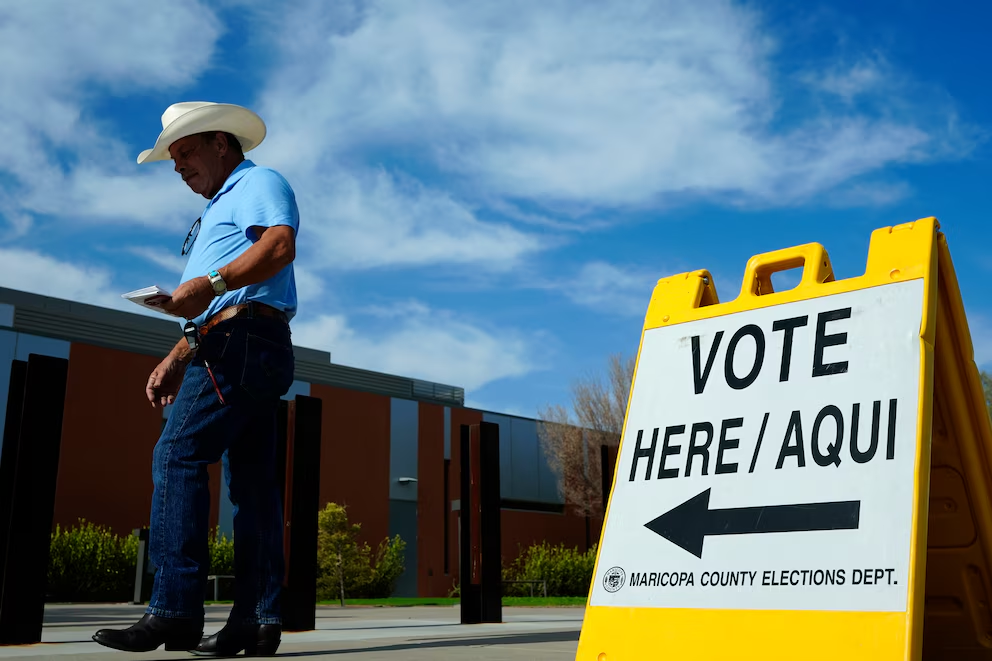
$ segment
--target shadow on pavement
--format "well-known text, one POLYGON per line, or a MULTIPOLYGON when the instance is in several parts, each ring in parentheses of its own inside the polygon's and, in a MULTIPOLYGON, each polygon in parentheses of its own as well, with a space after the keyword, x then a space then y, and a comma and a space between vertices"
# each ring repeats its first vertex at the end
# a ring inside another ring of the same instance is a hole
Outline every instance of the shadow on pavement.
MULTIPOLYGON (((144 613, 144 606, 129 610, 123 608, 109 609, 62 607, 58 609, 46 609, 43 623, 44 629, 57 629, 61 627, 76 627, 92 625, 101 628, 123 628, 135 623, 144 613)), ((226 613, 213 613, 207 611, 205 620, 208 627, 216 622, 226 622, 226 613)))
POLYGON ((302 657, 341 654, 376 653, 417 649, 448 648, 457 648, 482 645, 488 646, 499 645, 517 645, 562 642, 577 642, 579 638, 579 631, 569 631, 565 632, 541 632, 530 634, 512 634, 488 636, 484 637, 413 641, 405 643, 364 647, 350 647, 346 649, 333 649, 293 652, 289 651, 277 653, 279 657, 302 657))
MULTIPOLYGON (((578 642, 579 632, 542 632, 530 634, 512 634, 470 638, 414 641, 389 645, 380 645, 365 647, 354 647, 301 651, 279 651, 276 658, 287 657, 311 657, 350 654, 396 652, 407 650, 422 649, 464 648, 474 646, 519 645, 561 642, 578 642)), ((159 661, 168 661, 176 657, 167 657, 159 661)), ((146 661, 155 661, 150 656, 146 661)))

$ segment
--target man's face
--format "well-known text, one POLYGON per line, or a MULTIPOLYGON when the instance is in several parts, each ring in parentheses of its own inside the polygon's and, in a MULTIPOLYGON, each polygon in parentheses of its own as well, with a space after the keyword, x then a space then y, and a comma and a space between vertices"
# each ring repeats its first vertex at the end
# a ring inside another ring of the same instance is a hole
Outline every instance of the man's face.
POLYGON ((169 150, 175 165, 175 171, 180 174, 190 189, 208 199, 212 198, 224 183, 225 177, 223 156, 226 152, 227 145, 223 135, 215 135, 211 140, 206 140, 203 135, 192 135, 178 140, 171 145, 169 150))

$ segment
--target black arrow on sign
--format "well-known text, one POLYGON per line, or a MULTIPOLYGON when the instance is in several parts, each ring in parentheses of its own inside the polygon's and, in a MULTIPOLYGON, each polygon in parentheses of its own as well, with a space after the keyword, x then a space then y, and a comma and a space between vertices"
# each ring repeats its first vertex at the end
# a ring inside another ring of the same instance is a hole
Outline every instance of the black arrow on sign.
POLYGON ((704 538, 708 536, 763 533, 773 533, 859 529, 860 501, 848 501, 709 510, 710 488, 647 523, 645 527, 701 559, 704 538))

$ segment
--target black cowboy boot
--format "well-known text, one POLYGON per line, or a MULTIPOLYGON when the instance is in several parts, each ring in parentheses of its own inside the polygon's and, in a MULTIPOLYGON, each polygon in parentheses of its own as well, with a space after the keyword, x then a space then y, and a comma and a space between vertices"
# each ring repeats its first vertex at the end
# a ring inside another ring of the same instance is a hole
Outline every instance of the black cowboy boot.
POLYGON ((204 656, 216 656, 221 657, 234 656, 244 650, 246 656, 274 656, 281 642, 281 626, 273 624, 235 624, 229 622, 221 631, 203 640, 192 652, 197 655, 204 656))
POLYGON ((191 619, 178 619, 159 617, 146 613, 137 623, 123 630, 101 629, 92 637, 95 642, 110 648, 130 652, 146 652, 155 650, 164 643, 166 651, 188 651, 194 649, 201 640, 203 628, 202 622, 191 619))

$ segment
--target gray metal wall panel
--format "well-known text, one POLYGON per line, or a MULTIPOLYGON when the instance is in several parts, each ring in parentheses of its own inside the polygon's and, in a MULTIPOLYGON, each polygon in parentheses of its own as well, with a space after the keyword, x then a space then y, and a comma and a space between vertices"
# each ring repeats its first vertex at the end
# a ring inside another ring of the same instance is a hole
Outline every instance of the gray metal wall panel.
POLYGON ((541 501, 539 478, 539 465, 543 460, 538 443, 536 423, 531 420, 512 418, 510 422, 511 432, 510 447, 512 448, 513 474, 512 487, 514 500, 541 501))
POLYGON ((444 460, 451 460, 451 411, 450 407, 444 407, 444 460))
POLYGON ((6 410, 8 395, 11 366, 16 354, 16 334, 8 331, 0 330, 0 449, 2 449, 3 433, 5 422, 6 410))
POLYGON ((30 353, 67 359, 69 358, 70 343, 66 341, 0 330, 0 385, 0 447, 2 447, 2 433, 6 422, 5 418, 9 384, 11 361, 15 359, 27 361, 30 353))
POLYGON ((11 328, 14 324, 14 315, 15 309, 13 305, 0 303, 0 327, 11 328))
POLYGON ((515 459, 512 452, 512 425, 510 417, 493 413, 483 412, 483 421, 499 425, 500 483, 501 499, 516 499, 514 487, 514 479, 515 459))
POLYGON ((30 354, 36 354, 60 358, 68 360, 70 351, 70 342, 63 340, 29 335, 17 332, 16 359, 20 360, 27 361, 30 354))
POLYGON ((399 500, 391 499, 389 503, 389 535, 391 539, 398 534, 405 543, 404 556, 404 570, 397 581, 392 596, 401 597, 417 597, 417 503, 405 500, 399 500))
POLYGON ((415 401, 393 398, 391 402, 390 419, 390 486, 389 495, 390 499, 416 502, 418 492, 416 481, 402 484, 398 481, 401 477, 418 478, 418 438, 419 404, 415 401))
POLYGON ((483 412, 483 420, 500 426, 500 447, 501 497, 505 499, 559 504, 563 501, 558 494, 556 479, 541 447, 537 431, 537 421, 530 419, 487 412, 483 412))
MULTIPOLYGON (((554 473, 543 451, 539 446, 540 458, 537 463, 539 492, 537 498, 538 501, 548 503, 564 504, 564 500, 558 490, 558 478, 554 473)), ((600 461, 597 455, 596 460, 600 461)))
POLYGON ((218 532, 227 536, 229 540, 234 538, 233 527, 233 517, 234 519, 233 505, 230 500, 228 487, 226 478, 227 466, 227 453, 225 452, 222 457, 221 466, 221 472, 219 484, 218 523, 218 532))
POLYGON ((307 381, 294 380, 288 392, 284 395, 282 399, 290 400, 294 400, 297 395, 309 396, 311 391, 311 386, 307 381))

